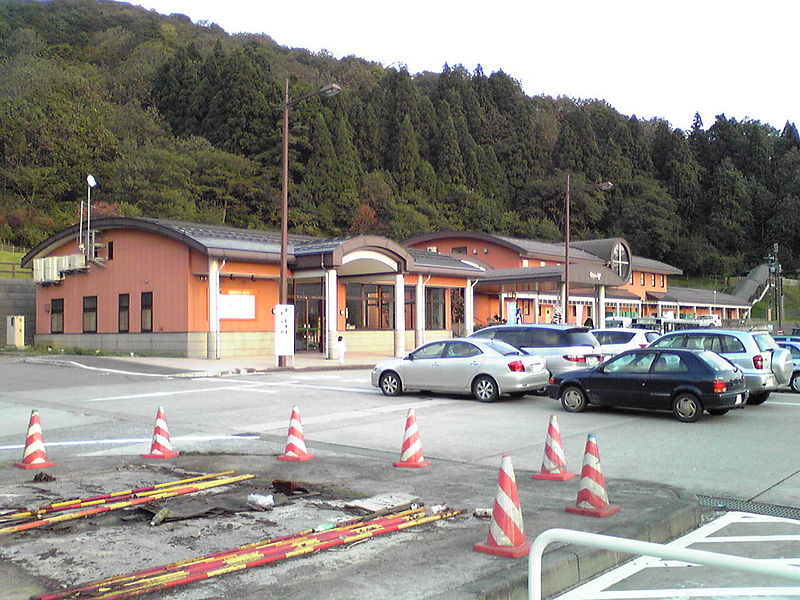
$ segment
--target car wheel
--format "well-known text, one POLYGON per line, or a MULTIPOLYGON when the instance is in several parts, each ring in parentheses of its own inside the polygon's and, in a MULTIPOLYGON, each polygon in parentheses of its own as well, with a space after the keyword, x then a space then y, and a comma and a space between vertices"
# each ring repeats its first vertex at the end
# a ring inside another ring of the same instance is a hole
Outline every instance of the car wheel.
POLYGON ((793 374, 790 384, 792 391, 796 393, 800 393, 800 372, 798 372, 793 374))
POLYGON ((672 411, 675 418, 682 422, 690 423, 698 421, 701 417, 703 412, 703 407, 699 399, 694 395, 690 393, 680 393, 674 399, 672 405, 672 411))
POLYGON ((588 402, 585 394, 583 390, 576 386, 567 386, 561 391, 560 398, 563 409, 568 412, 582 412, 586 409, 588 402))
POLYGON ((472 385, 472 393, 476 399, 482 402, 494 402, 499 396, 497 384, 494 379, 488 376, 482 375, 475 379, 472 385))
POLYGON ((713 416, 721 416, 729 412, 729 409, 708 409, 709 414, 713 416))
POLYGON ((756 394, 752 392, 749 396, 747 402, 748 405, 758 405, 762 404, 767 400, 770 395, 770 392, 763 392, 756 394))
POLYGON ((398 374, 393 371, 387 371, 382 373, 379 380, 379 386, 383 394, 387 396, 399 396, 402 392, 402 382, 398 374))

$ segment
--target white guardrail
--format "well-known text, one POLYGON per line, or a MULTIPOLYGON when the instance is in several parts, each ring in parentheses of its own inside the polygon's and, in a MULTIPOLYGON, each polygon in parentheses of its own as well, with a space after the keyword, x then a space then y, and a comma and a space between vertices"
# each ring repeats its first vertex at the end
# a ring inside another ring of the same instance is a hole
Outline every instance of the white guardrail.
POLYGON ((755 559, 672 546, 617 537, 558 528, 554 528, 543 532, 534 539, 530 550, 528 566, 528 600, 541 600, 542 556, 547 545, 556 542, 562 542, 610 550, 640 556, 652 556, 657 558, 678 560, 691 563, 746 571, 758 574, 767 575, 800 582, 800 567, 778 564, 765 559, 755 559))

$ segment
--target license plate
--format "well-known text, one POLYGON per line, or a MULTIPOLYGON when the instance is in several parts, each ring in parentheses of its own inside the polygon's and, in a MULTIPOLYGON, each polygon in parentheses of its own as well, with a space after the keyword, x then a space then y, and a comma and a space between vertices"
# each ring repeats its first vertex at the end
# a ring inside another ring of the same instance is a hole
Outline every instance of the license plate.
POLYGON ((742 395, 740 394, 736 396, 735 404, 741 404, 742 402, 742 395))

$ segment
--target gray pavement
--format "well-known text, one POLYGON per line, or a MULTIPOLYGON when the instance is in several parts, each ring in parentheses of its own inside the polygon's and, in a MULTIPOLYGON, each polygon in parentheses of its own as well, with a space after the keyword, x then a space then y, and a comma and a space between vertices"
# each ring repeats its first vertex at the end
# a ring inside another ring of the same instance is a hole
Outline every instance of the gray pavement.
MULTIPOLYGON (((142 523, 128 525, 122 534, 114 526, 62 531, 0 537, 0 600, 18 600, 67 582, 71 584, 182 559, 294 531, 338 516, 334 509, 347 498, 390 492, 417 494, 427 505, 443 504, 465 510, 465 515, 448 522, 384 536, 347 550, 329 552, 219 578, 219 582, 193 584, 189 590, 170 593, 169 598, 254 597, 266 594, 288 600, 437 598, 441 600, 527 598, 527 559, 505 559, 472 551, 473 543, 485 541, 491 521, 473 516, 474 509, 494 506, 499 468, 437 459, 424 469, 399 469, 392 466, 398 455, 336 444, 308 444, 316 459, 295 464, 275 460, 286 442, 277 436, 263 436, 257 441, 242 444, 241 452, 189 453, 157 465, 134 456, 87 456, 66 459, 48 471, 57 481, 31 485, 32 471, 22 471, 0 463, 0 507, 10 498, 32 502, 38 497, 79 498, 82 489, 110 491, 151 481, 157 468, 160 477, 171 479, 172 469, 209 473, 230 470, 254 474, 262 486, 274 479, 301 481, 325 487, 324 502, 296 501, 323 512, 292 516, 283 506, 265 514, 270 518, 263 527, 253 527, 253 516, 220 516, 152 528, 142 523), (92 546, 104 549, 95 557, 92 546)), ((609 500, 622 508, 618 514, 602 519, 565 513, 564 508, 574 504, 580 485, 579 476, 567 483, 532 480, 532 471, 515 471, 526 536, 531 540, 544 530, 559 527, 664 543, 696 527, 703 512, 691 494, 659 483, 618 479, 607 481, 609 500)), ((77 363, 86 367, 172 376, 238 375, 276 370, 274 356, 214 361, 176 358, 132 357, 51 356, 26 359, 77 363)), ((544 557, 543 591, 548 596, 564 590, 629 558, 606 551, 553 544, 544 557)), ((369 368, 384 356, 352 353, 343 366, 320 355, 297 355, 293 369, 369 368)))

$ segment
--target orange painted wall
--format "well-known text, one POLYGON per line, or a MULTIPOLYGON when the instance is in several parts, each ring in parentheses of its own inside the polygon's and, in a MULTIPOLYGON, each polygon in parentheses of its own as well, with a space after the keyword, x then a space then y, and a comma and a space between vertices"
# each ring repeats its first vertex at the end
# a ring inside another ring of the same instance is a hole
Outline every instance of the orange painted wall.
MULTIPOLYGON (((50 318, 45 309, 54 298, 64 298, 64 333, 82 333, 83 296, 97 296, 97 333, 118 333, 118 293, 130 294, 130 333, 140 332, 141 292, 153 292, 153 332, 174 332, 187 331, 187 313, 189 258, 190 251, 185 245, 149 233, 119 230, 104 233, 98 241, 104 243, 113 242, 114 257, 100 266, 92 264, 86 272, 67 274, 61 284, 37 286, 37 333, 50 333, 50 318)), ((50 256, 61 256, 77 253, 75 242, 68 242, 53 252, 50 256)))
MULTIPOLYGON (((222 332, 247 331, 274 331, 274 316, 271 311, 278 302, 279 272, 279 265, 264 264, 239 261, 220 261, 220 294, 255 295, 256 319, 221 319, 220 328, 222 332), (247 275, 255 275, 252 280, 247 275)), ((208 281, 197 274, 208 275, 208 257, 193 251, 191 262, 192 267, 189 285, 189 331, 208 331, 208 281)))

